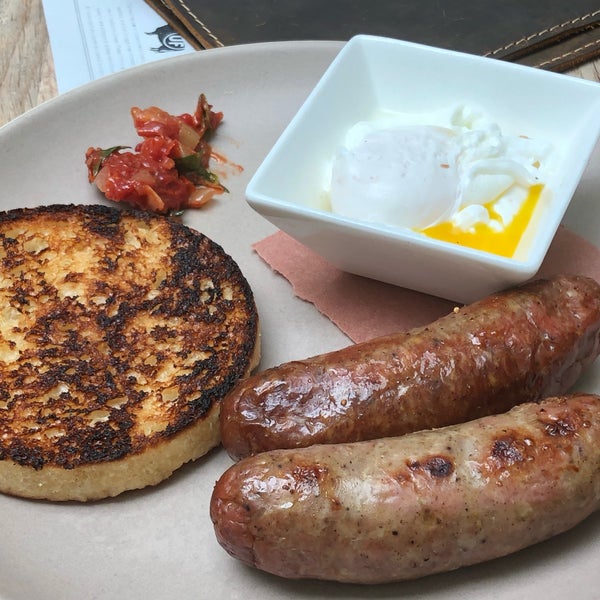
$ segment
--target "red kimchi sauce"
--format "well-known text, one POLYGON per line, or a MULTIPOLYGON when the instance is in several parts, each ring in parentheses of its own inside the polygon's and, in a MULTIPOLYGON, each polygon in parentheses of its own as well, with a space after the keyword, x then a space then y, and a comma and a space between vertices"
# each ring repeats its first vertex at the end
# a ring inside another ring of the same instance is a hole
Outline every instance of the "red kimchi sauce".
POLYGON ((142 109, 133 106, 131 113, 136 131, 142 139, 133 149, 120 146, 105 149, 94 147, 88 148, 85 159, 89 179, 109 200, 130 204, 136 208, 162 214, 174 214, 188 208, 197 208, 204 205, 214 197, 227 191, 216 175, 208 169, 212 152, 209 139, 224 118, 222 113, 213 111, 205 96, 201 93, 194 113, 175 116, 157 107, 142 109))

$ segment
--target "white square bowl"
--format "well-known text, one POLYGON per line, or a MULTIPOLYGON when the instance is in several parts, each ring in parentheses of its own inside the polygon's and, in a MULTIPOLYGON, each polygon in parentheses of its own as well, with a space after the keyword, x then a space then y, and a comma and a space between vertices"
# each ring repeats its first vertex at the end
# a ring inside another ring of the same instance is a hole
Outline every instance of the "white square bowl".
POLYGON ((252 177, 246 189, 247 202, 268 220, 342 270, 456 301, 466 303, 534 276, 539 268, 579 182, 600 134, 600 85, 593 82, 492 59, 380 37, 361 35, 352 38, 342 49, 252 177), (324 185, 331 162, 347 131, 358 121, 369 120, 382 111, 427 113, 459 105, 474 105, 485 109, 507 134, 518 135, 525 131, 529 137, 552 143, 551 164, 540 200, 512 259, 437 240, 407 229, 393 229, 336 215, 327 209, 324 185))

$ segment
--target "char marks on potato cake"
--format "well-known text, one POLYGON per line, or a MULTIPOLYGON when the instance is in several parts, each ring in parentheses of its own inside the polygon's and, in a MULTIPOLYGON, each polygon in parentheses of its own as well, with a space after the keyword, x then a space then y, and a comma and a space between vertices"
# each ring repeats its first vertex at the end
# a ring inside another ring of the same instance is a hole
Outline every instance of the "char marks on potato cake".
POLYGON ((234 260, 215 242, 180 223, 163 217, 101 206, 56 205, 31 209, 19 209, 0 213, 0 491, 26 497, 59 500, 92 500, 159 483, 184 463, 203 455, 220 442, 218 415, 222 396, 257 365, 259 352, 258 318, 252 292, 234 260))

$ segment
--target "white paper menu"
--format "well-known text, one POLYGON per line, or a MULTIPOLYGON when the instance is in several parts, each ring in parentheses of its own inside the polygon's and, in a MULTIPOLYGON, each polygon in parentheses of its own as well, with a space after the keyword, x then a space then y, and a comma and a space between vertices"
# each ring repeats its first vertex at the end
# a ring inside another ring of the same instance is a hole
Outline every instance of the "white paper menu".
POLYGON ((62 93, 80 85, 126 68, 196 50, 177 33, 143 0, 42 0, 55 67, 58 91, 62 93))

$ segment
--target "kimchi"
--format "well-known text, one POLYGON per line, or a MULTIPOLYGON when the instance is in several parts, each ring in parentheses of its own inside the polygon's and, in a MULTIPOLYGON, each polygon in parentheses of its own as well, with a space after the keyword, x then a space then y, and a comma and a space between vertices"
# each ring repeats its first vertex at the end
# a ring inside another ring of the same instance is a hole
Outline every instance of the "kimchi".
POLYGON ((161 214, 175 214, 189 208, 200 208, 214 197, 227 191, 214 173, 209 170, 209 164, 212 153, 210 137, 223 120, 222 112, 214 112, 202 93, 193 114, 186 113, 175 116, 155 106, 144 109, 133 107, 131 113, 135 129, 142 140, 134 148, 119 146, 104 149, 91 146, 87 151, 85 159, 89 179, 110 200, 129 204, 137 208, 161 214))

